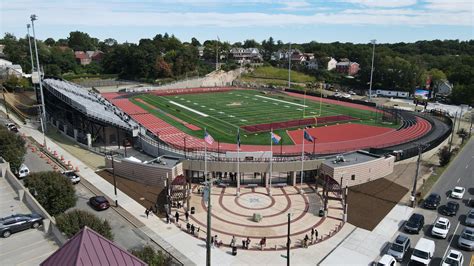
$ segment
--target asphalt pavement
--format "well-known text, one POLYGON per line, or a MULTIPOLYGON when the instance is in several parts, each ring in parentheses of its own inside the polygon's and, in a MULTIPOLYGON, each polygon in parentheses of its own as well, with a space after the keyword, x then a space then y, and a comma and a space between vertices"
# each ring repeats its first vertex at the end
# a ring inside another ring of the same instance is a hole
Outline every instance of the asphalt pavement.
MULTIPOLYGON (((470 265, 470 262, 474 261, 474 256, 472 252, 463 250, 458 247, 457 242, 460 234, 465 227, 464 221, 468 212, 472 207, 468 207, 469 201, 474 200, 474 138, 472 138, 450 164, 433 187, 430 193, 436 193, 441 195, 441 203, 437 210, 429 210, 419 207, 415 208, 414 213, 419 213, 424 215, 425 219, 425 225, 419 235, 411 235, 403 232, 403 228, 393 237, 394 239, 399 232, 409 236, 412 242, 412 248, 416 245, 417 241, 422 237, 429 239, 434 241, 436 246, 435 253, 432 260, 431 265, 440 265, 442 261, 450 249, 461 251, 464 256, 464 265, 470 265), (441 239, 432 237, 431 232, 432 226, 438 217, 445 217, 449 219, 451 224, 450 230, 446 239, 441 239), (456 216, 450 217, 444 215, 440 213, 441 208, 449 201, 459 202, 460 206, 456 216), (451 190, 456 186, 466 187, 466 191, 462 200, 453 199, 449 197, 451 190)), ((411 255, 411 251, 402 263, 402 265, 407 265, 411 255)))

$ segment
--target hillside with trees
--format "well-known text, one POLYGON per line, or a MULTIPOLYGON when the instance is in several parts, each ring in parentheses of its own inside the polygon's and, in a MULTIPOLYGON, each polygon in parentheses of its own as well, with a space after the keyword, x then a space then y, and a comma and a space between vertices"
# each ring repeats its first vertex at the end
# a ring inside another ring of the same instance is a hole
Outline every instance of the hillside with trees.
MULTIPOLYGON (((232 44, 215 40, 207 40, 202 43, 193 37, 189 42, 184 42, 169 34, 158 34, 154 37, 141 39, 138 43, 119 43, 113 39, 100 40, 82 32, 76 31, 70 33, 68 38, 55 40, 51 38, 38 42, 40 60, 46 75, 60 76, 89 75, 111 75, 124 79, 158 83, 162 80, 180 79, 186 76, 205 75, 214 69, 217 49, 223 69, 231 69, 238 66, 229 53, 231 47, 258 48, 266 65, 286 67, 282 62, 272 61, 272 54, 281 49, 288 49, 288 44, 271 37, 261 42, 249 40, 232 44), (105 54, 100 62, 93 62, 87 65, 81 65, 75 60, 74 51, 94 51, 99 50, 105 54), (198 49, 203 49, 201 58, 198 49)), ((451 99, 454 104, 474 104, 474 41, 444 40, 434 40, 409 43, 375 44, 375 61, 373 89, 399 90, 413 92, 414 88, 425 85, 426 78, 430 75, 433 83, 446 79, 454 85, 451 99)), ((312 42, 292 45, 292 47, 306 53, 313 53, 319 64, 323 65, 331 57, 338 59, 347 58, 360 64, 360 71, 352 78, 322 68, 308 69, 300 65, 293 65, 292 69, 304 72, 318 80, 359 90, 367 90, 370 76, 372 45, 334 42, 328 43, 312 42)), ((28 74, 31 69, 29 57, 28 39, 19 38, 7 33, 0 41, 5 47, 4 52, 8 60, 21 65, 28 74)))

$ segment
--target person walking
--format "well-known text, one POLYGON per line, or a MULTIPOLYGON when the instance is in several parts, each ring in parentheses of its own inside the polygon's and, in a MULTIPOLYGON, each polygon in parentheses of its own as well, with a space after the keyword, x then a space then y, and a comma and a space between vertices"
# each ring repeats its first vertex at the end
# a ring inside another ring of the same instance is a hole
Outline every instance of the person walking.
POLYGON ((231 247, 235 247, 236 243, 236 239, 235 236, 232 236, 232 238, 230 244, 231 247))
POLYGON ((189 219, 189 214, 188 210, 186 210, 185 215, 186 221, 190 220, 189 219))
POLYGON ((170 220, 170 218, 168 212, 166 212, 165 215, 166 219, 166 223, 169 224, 170 220))
POLYGON ((314 228, 311 229, 310 239, 310 243, 313 244, 314 232, 314 228))
POLYGON ((186 224, 186 229, 188 234, 190 232, 190 228, 191 226, 189 222, 186 224))
POLYGON ((149 210, 147 209, 145 210, 146 218, 148 219, 149 214, 149 210))
POLYGON ((176 222, 177 224, 179 221, 179 214, 177 210, 175 214, 176 222))
POLYGON ((246 241, 243 237, 242 242, 242 249, 246 249, 246 241))
POLYGON ((191 224, 191 232, 194 237, 195 234, 195 228, 194 224, 191 224))
POLYGON ((218 239, 216 238, 218 238, 216 234, 214 237, 214 246, 218 247, 218 239))
POLYGON ((246 249, 250 249, 249 248, 251 241, 249 237, 247 237, 246 242, 246 249))
POLYGON ((309 238, 307 234, 306 234, 303 240, 303 247, 306 248, 308 247, 308 242, 309 238))
POLYGON ((317 243, 318 239, 318 232, 316 228, 315 230, 315 240, 317 243))

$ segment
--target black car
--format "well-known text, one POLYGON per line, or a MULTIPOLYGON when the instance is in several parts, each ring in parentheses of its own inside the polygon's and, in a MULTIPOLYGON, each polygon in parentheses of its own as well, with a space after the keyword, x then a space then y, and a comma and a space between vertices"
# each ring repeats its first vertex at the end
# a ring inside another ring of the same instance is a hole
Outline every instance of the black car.
POLYGON ((424 224, 424 216, 421 214, 416 213, 412 214, 406 223, 405 222, 404 229, 405 231, 410 233, 414 233, 418 234, 421 229, 423 228, 424 224))
POLYGON ((448 201, 447 203, 442 210, 442 213, 445 215, 450 216, 454 216, 456 215, 458 210, 459 210, 459 203, 452 201, 448 201))
POLYGON ((423 203, 423 207, 427 209, 436 209, 439 205, 441 200, 441 196, 439 194, 433 193, 427 197, 423 203))
POLYGON ((5 238, 9 237, 13 233, 25 230, 31 228, 37 228, 42 225, 43 218, 41 215, 34 213, 30 214, 17 214, 2 218, 0 218, 0 235, 5 238))
POLYGON ((110 206, 110 204, 108 200, 103 196, 94 196, 89 199, 89 203, 91 206, 93 208, 98 211, 105 210, 109 208, 110 206))

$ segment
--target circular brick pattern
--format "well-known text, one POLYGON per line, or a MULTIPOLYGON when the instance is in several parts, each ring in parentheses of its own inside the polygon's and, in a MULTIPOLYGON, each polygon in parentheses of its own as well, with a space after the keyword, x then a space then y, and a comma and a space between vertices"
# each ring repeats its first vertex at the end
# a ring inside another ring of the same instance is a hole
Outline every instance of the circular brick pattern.
POLYGON ((236 197, 234 201, 239 207, 250 210, 262 210, 267 209, 273 207, 275 203, 275 199, 274 198, 269 196, 264 193, 258 192, 250 192, 246 193, 242 193, 239 197, 236 197))

